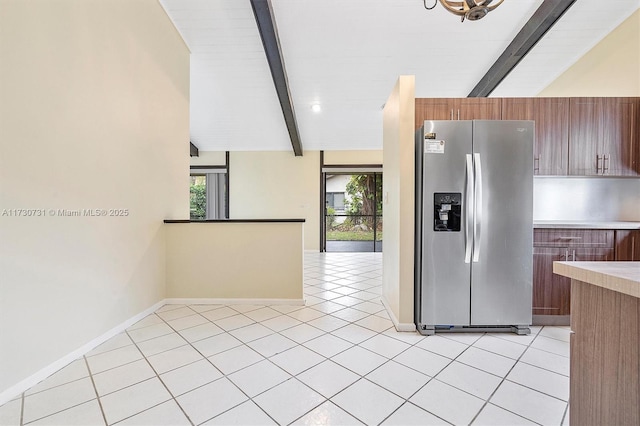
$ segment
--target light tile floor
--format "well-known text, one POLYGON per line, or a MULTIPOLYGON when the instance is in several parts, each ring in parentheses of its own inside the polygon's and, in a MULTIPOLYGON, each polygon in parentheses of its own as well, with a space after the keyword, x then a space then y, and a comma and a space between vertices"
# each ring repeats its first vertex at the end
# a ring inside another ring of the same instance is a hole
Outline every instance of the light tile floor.
POLYGON ((306 306, 202 305, 166 305, 0 408, 0 425, 180 425, 355 424, 413 425, 450 424, 557 425, 568 424, 569 329, 565 327, 533 327, 531 336, 497 333, 439 334, 431 337, 396 332, 381 302, 382 258, 381 253, 306 253, 304 269, 306 306))

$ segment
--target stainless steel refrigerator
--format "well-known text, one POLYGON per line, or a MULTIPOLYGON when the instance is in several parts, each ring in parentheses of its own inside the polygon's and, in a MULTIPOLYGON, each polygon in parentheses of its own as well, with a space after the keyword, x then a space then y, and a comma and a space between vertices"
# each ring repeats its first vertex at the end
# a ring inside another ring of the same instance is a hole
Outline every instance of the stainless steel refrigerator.
POLYGON ((418 330, 423 334, 445 331, 468 331, 505 330, 528 335, 531 322, 532 282, 533 147, 534 121, 475 121, 426 121, 416 135, 416 205, 415 320, 418 330))

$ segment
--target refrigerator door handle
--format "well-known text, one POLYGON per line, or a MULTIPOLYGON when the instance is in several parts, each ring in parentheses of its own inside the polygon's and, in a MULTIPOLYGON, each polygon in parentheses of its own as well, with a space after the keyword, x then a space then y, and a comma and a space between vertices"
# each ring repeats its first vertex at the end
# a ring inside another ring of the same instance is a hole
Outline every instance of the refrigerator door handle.
POLYGON ((480 257, 482 213, 482 176, 481 159, 479 153, 474 153, 474 164, 475 176, 474 180, 475 192, 474 208, 473 226, 474 232, 473 239, 474 241, 473 246, 473 262, 478 262, 480 257))
POLYGON ((465 263, 470 263, 471 261, 472 245, 470 231, 472 225, 474 198, 474 184, 473 163, 472 154, 466 154, 466 172, 467 176, 466 201, 465 235, 465 263))

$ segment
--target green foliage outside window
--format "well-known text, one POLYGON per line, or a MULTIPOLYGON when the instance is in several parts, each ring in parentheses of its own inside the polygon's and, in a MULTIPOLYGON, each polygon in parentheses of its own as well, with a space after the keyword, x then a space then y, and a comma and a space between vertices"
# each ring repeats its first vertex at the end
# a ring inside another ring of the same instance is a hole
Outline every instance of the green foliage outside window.
POLYGON ((205 176, 191 176, 190 193, 190 220, 201 220, 206 219, 206 180, 205 176))

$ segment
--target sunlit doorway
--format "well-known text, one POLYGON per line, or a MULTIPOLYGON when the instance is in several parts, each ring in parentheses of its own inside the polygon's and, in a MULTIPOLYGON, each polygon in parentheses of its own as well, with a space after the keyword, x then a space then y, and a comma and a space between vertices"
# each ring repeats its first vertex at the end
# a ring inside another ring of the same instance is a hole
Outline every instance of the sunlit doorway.
POLYGON ((351 172, 323 173, 324 200, 323 247, 325 252, 381 252, 383 236, 382 209, 382 173, 372 172, 355 173, 351 172))

